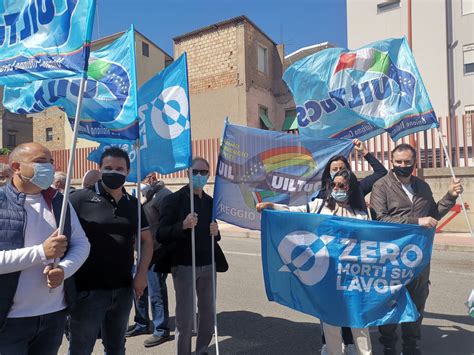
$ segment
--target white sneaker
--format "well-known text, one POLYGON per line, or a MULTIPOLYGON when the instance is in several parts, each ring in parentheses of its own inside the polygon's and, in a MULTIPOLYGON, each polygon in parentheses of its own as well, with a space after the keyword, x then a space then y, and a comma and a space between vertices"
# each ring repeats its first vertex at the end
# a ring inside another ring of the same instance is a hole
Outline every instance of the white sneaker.
POLYGON ((357 355, 357 350, 354 344, 349 344, 344 346, 343 354, 346 355, 357 355))
POLYGON ((328 345, 324 344, 321 349, 321 355, 328 355, 329 353, 327 347, 327 346, 328 345))

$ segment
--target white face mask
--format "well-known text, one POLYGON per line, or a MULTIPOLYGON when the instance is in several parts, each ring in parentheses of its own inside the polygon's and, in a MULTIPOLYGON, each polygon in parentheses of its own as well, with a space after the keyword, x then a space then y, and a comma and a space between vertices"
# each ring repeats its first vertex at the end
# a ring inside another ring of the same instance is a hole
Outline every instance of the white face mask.
POLYGON ((147 192, 151 189, 151 185, 142 183, 140 184, 140 188, 142 196, 145 196, 147 192))
POLYGON ((22 174, 22 177, 43 190, 48 189, 52 183, 54 179, 54 166, 50 163, 21 163, 24 164, 32 164, 34 171, 34 175, 30 178, 24 177, 22 174))

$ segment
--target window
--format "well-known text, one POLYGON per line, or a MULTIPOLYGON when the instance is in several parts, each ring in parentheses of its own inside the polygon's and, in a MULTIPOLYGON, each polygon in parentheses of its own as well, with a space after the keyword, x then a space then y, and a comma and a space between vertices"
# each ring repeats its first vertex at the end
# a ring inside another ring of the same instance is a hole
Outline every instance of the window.
POLYGON ((273 124, 268 117, 268 110, 266 107, 262 106, 259 105, 259 110, 258 110, 260 122, 260 128, 263 129, 267 130, 272 129, 274 128, 273 124))
POLYGON ((285 131, 290 131, 298 129, 298 124, 296 118, 296 108, 291 108, 293 109, 289 109, 285 110, 285 120, 283 124, 282 130, 285 131))
POLYGON ((462 15, 474 14, 474 0, 462 0, 462 15))
POLYGON ((258 67, 258 71, 265 74, 268 74, 268 49, 262 46, 258 45, 257 46, 257 57, 258 61, 257 65, 258 67))
POLYGON ((14 133, 8 132, 8 147, 15 147, 16 145, 16 133, 14 133))
POLYGON ((46 142, 52 141, 53 139, 53 128, 51 127, 49 127, 45 129, 46 138, 46 142))
POLYGON ((149 57, 149 45, 147 43, 143 42, 142 43, 142 55, 146 57, 149 57))
POLYGON ((474 72, 474 44, 472 44, 463 47, 463 56, 464 70, 464 74, 473 74, 474 72))
POLYGON ((386 11, 398 8, 400 8, 400 0, 386 0, 377 4, 377 13, 381 13, 386 11))

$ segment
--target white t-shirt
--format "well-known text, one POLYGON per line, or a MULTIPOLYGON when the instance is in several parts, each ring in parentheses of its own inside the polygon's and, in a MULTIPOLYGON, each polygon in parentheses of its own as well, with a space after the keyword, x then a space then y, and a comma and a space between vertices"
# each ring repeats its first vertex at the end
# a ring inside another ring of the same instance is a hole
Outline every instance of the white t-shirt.
MULTIPOLYGON (((53 213, 48 206, 41 193, 36 195, 27 195, 24 206, 26 213, 26 223, 24 248, 6 251, 0 251, 0 275, 17 271, 21 271, 17 288, 8 318, 31 317, 55 312, 66 308, 63 284, 51 291, 47 286, 47 278, 43 273, 45 266, 54 262, 53 260, 46 260, 42 244, 57 228, 56 222, 53 213)), ((74 209, 70 205, 71 215, 71 237, 69 249, 66 256, 59 264, 64 270, 65 278, 70 277, 83 264, 89 253, 90 245, 80 224, 74 209)))
POLYGON ((410 200, 413 204, 414 190, 411 184, 401 184, 403 189, 410 200))

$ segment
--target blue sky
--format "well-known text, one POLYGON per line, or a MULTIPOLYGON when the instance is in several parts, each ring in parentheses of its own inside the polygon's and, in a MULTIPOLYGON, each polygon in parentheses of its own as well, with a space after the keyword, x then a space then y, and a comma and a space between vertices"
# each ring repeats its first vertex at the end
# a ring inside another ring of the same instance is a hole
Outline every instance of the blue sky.
POLYGON ((245 15, 258 26, 277 43, 284 43, 288 53, 305 46, 327 41, 339 46, 346 47, 347 41, 346 10, 346 0, 96 0, 98 5, 98 20, 95 24, 93 38, 97 38, 98 30, 101 37, 127 29, 131 23, 142 33, 172 56, 172 38, 190 31, 240 15, 245 15))

